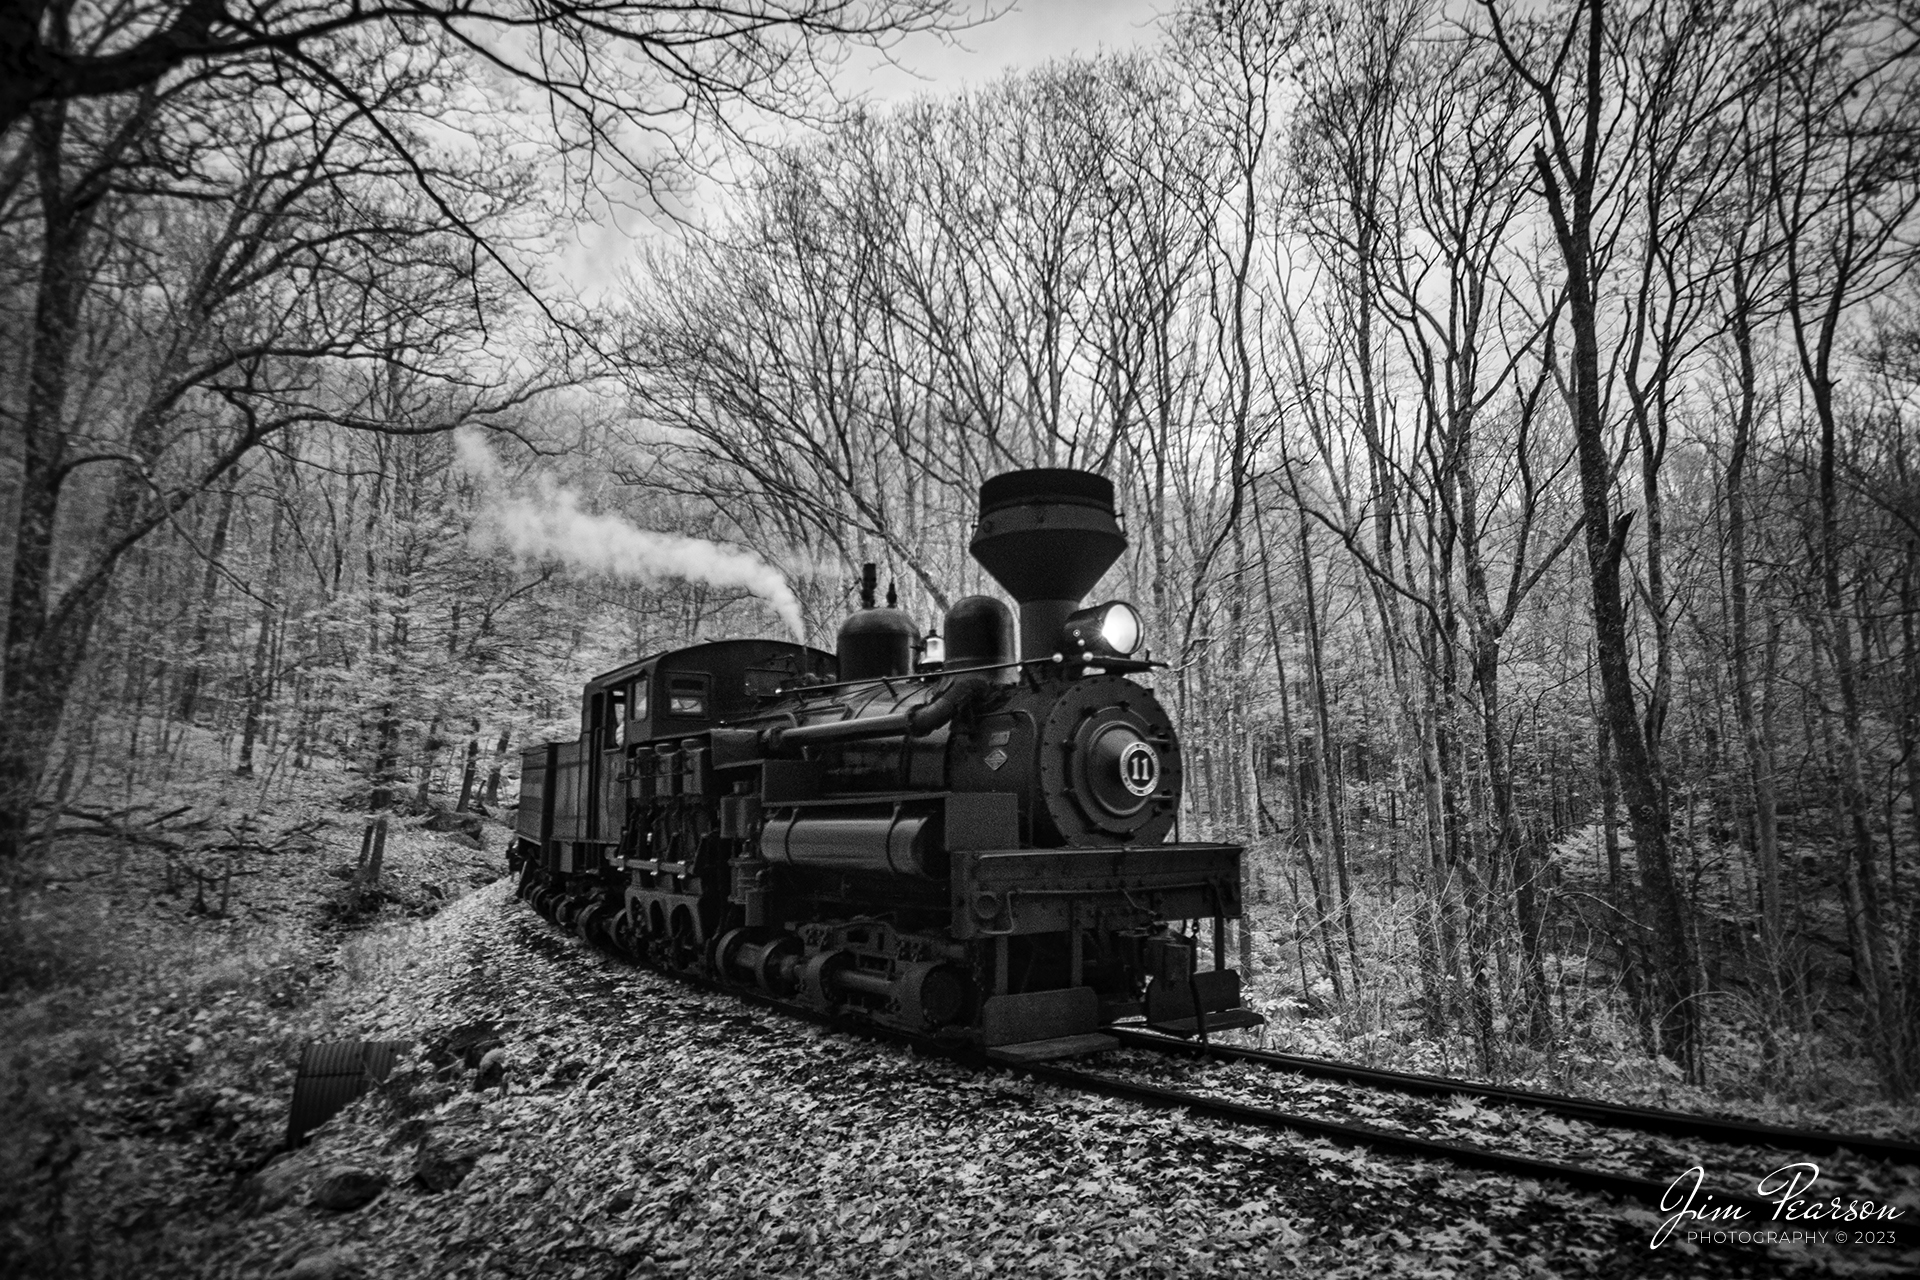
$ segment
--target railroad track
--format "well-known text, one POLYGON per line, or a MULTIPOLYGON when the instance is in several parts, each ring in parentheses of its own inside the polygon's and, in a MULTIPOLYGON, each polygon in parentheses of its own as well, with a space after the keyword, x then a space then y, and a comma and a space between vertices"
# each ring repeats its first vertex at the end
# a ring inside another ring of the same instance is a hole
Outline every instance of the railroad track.
MULTIPOLYGON (((960 1052, 930 1039, 861 1024, 688 974, 659 970, 694 987, 846 1032, 981 1066, 989 1066, 1063 1087, 1162 1109, 1178 1109, 1231 1124, 1306 1134, 1344 1146, 1357 1146, 1609 1195, 1659 1211, 1682 1168, 1660 1178, 1499 1150, 1472 1143, 1443 1141, 1354 1121, 1328 1119, 1207 1092, 1193 1092, 1153 1080, 1050 1063, 996 1061, 976 1050, 960 1052)), ((1429 1096, 1465 1096, 1499 1105, 1521 1106, 1592 1124, 1631 1129, 1667 1137, 1688 1137, 1746 1148, 1764 1146, 1819 1153, 1845 1151, 1873 1159, 1920 1166, 1920 1145, 1860 1135, 1840 1135, 1619 1105, 1561 1095, 1494 1087, 1440 1077, 1375 1070, 1319 1059, 1176 1038, 1123 1027, 1106 1029, 1127 1049, 1294 1072, 1356 1086, 1429 1096)), ((1775 1207, 1772 1201, 1717 1187, 1710 1193, 1714 1205, 1742 1207, 1752 1222, 1767 1222, 1775 1207)), ((1904 1248, 1920 1245, 1920 1214, 1907 1214, 1912 1221, 1890 1223, 1904 1248)))
MULTIPOLYGON (((1468 1144, 1447 1143, 1359 1123, 1338 1122, 1096 1072, 1044 1063, 1021 1064, 1017 1069, 1035 1079, 1070 1088, 1162 1108, 1177 1108, 1232 1123, 1304 1133, 1346 1146, 1364 1146, 1377 1150, 1447 1162, 1528 1179, 1562 1182, 1574 1187, 1658 1204, 1671 1182, 1510 1154, 1468 1144)), ((1759 1207, 1760 1201, 1733 1196, 1718 1196, 1723 1201, 1736 1201, 1759 1207)))
MULTIPOLYGON (((1746 1216, 1734 1222, 1709 1220, 1698 1225, 1768 1229, 1822 1227, 1824 1222, 1776 1222, 1778 1202, 1711 1182, 1703 1173, 1698 1202, 1685 1197, 1690 1160, 1676 1160, 1663 1176, 1599 1167, 1468 1142, 1442 1140, 1349 1119, 1287 1110, 1225 1091, 1246 1092, 1245 1081, 1198 1081, 1199 1088, 1175 1087, 1127 1062, 1108 1060, 1095 1069, 1038 1062, 1017 1067, 1034 1079, 1152 1107, 1182 1110, 1229 1124, 1294 1131, 1345 1146, 1358 1146, 1618 1197, 1666 1216, 1685 1205, 1742 1209, 1746 1216)), ((1128 1028, 1109 1028, 1124 1048, 1303 1074, 1348 1085, 1408 1094, 1467 1098, 1502 1106, 1518 1106, 1594 1125, 1708 1142, 1751 1151, 1755 1147, 1824 1154, 1835 1152, 1920 1168, 1920 1145, 1862 1135, 1825 1133, 1607 1103, 1561 1095, 1480 1085, 1441 1077, 1375 1070, 1313 1058, 1182 1040, 1128 1028)), ((1872 1234, 1907 1249, 1920 1245, 1920 1215, 1908 1209, 1901 1220, 1871 1222, 1872 1234)), ((1845 1178, 1838 1183, 1840 1200, 1887 1199, 1876 1181, 1861 1188, 1845 1178)), ((1749 1171, 1738 1159, 1714 1166, 1723 1174, 1735 1169, 1750 1172, 1754 1180, 1792 1160, 1763 1160, 1749 1171)))
POLYGON ((1224 1062, 1254 1063, 1302 1075, 1407 1094, 1444 1097, 1466 1097, 1496 1105, 1520 1107, 1613 1128, 1625 1128, 1664 1136, 1697 1138, 1733 1146, 1760 1146, 1817 1154, 1849 1153, 1872 1159, 1920 1167, 1920 1144, 1859 1134, 1843 1134, 1721 1119, 1696 1114, 1616 1104, 1550 1093, 1485 1085, 1443 1077, 1361 1067, 1329 1060, 1226 1045, 1185 1041, 1151 1032, 1124 1028, 1108 1029, 1126 1047, 1224 1062))

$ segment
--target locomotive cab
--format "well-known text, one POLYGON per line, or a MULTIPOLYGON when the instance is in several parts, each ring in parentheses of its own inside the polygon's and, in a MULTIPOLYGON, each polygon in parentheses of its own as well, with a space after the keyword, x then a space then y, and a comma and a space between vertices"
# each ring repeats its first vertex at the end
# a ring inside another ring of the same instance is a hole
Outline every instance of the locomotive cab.
POLYGON ((835 655, 796 644, 759 640, 713 642, 647 658, 595 677, 582 691, 579 739, 570 743, 548 743, 523 752, 516 855, 541 859, 561 875, 592 869, 619 845, 626 832, 635 748, 644 742, 701 733, 729 720, 748 716, 807 683, 831 681, 836 676, 835 655))

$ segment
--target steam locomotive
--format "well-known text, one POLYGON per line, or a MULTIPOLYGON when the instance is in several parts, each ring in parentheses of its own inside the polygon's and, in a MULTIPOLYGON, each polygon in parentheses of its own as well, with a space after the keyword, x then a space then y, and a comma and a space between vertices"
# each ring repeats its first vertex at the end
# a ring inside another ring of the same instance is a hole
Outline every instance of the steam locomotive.
POLYGON ((1259 1023, 1241 1001, 1239 974, 1225 964, 1225 922, 1241 915, 1241 846, 1171 841, 1181 790, 1181 753, 1168 715, 1144 685, 1140 616, 1122 601, 1081 608, 1083 597, 1125 548, 1110 481, 1088 471, 1042 469, 1003 473, 984 482, 971 553, 1019 604, 1017 652, 1013 610, 988 595, 959 599, 924 643, 907 613, 875 604, 873 566, 866 566, 862 607, 840 627, 835 653, 773 640, 720 641, 656 655, 596 677, 583 690, 580 738, 525 752, 512 862, 523 894, 543 915, 613 952, 784 1002, 1025 1061, 1072 1055, 1113 1045, 1100 1028, 1125 1020, 1188 1036, 1259 1023))

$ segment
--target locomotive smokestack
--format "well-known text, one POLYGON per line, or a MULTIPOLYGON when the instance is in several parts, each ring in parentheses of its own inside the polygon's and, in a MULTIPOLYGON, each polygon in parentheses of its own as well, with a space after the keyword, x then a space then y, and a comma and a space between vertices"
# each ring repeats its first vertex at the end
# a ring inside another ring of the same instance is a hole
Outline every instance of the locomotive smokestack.
POLYGON ((1039 659, 1060 650, 1066 620, 1128 544, 1115 515, 1113 483, 1095 473, 1068 469, 1035 469, 1005 473, 984 481, 980 494, 980 517, 970 548, 972 555, 1020 605, 1021 659, 1039 659))

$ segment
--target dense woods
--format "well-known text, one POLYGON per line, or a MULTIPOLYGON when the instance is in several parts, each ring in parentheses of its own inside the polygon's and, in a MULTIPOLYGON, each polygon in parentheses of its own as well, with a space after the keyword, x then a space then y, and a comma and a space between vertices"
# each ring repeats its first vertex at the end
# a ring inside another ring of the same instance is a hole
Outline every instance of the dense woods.
POLYGON ((923 624, 986 582, 963 545, 979 480, 1014 465, 1089 466, 1115 479, 1133 545, 1101 591, 1138 602, 1189 756, 1183 833, 1248 843, 1255 915, 1235 940, 1270 1009, 1328 1017, 1361 1053, 1385 1039, 1446 1041, 1482 1073, 1602 1071, 1636 1061, 1723 1088, 1806 1097, 1866 1086, 1900 1099, 1920 1088, 1920 499, 1912 415, 1920 376, 1915 207, 1920 191, 1920 27, 1902 10, 1780 1, 1434 5, 1394 0, 1183 4, 1142 51, 1052 64, 963 93, 846 115, 778 149, 753 151, 708 225, 654 241, 601 306, 575 305, 536 266, 563 233, 572 153, 636 164, 586 96, 567 140, 542 149, 483 103, 480 46, 432 25, 368 25, 308 42, 296 68, 265 43, 85 97, 49 95, 9 126, 0 163, 0 343, 6 364, 8 619, 0 757, 0 847, 17 863, 80 790, 167 778, 189 741, 215 740, 262 798, 324 756, 354 765, 370 806, 511 804, 518 747, 570 724, 579 681, 642 652, 721 634, 833 634, 863 560, 878 561, 923 624))

